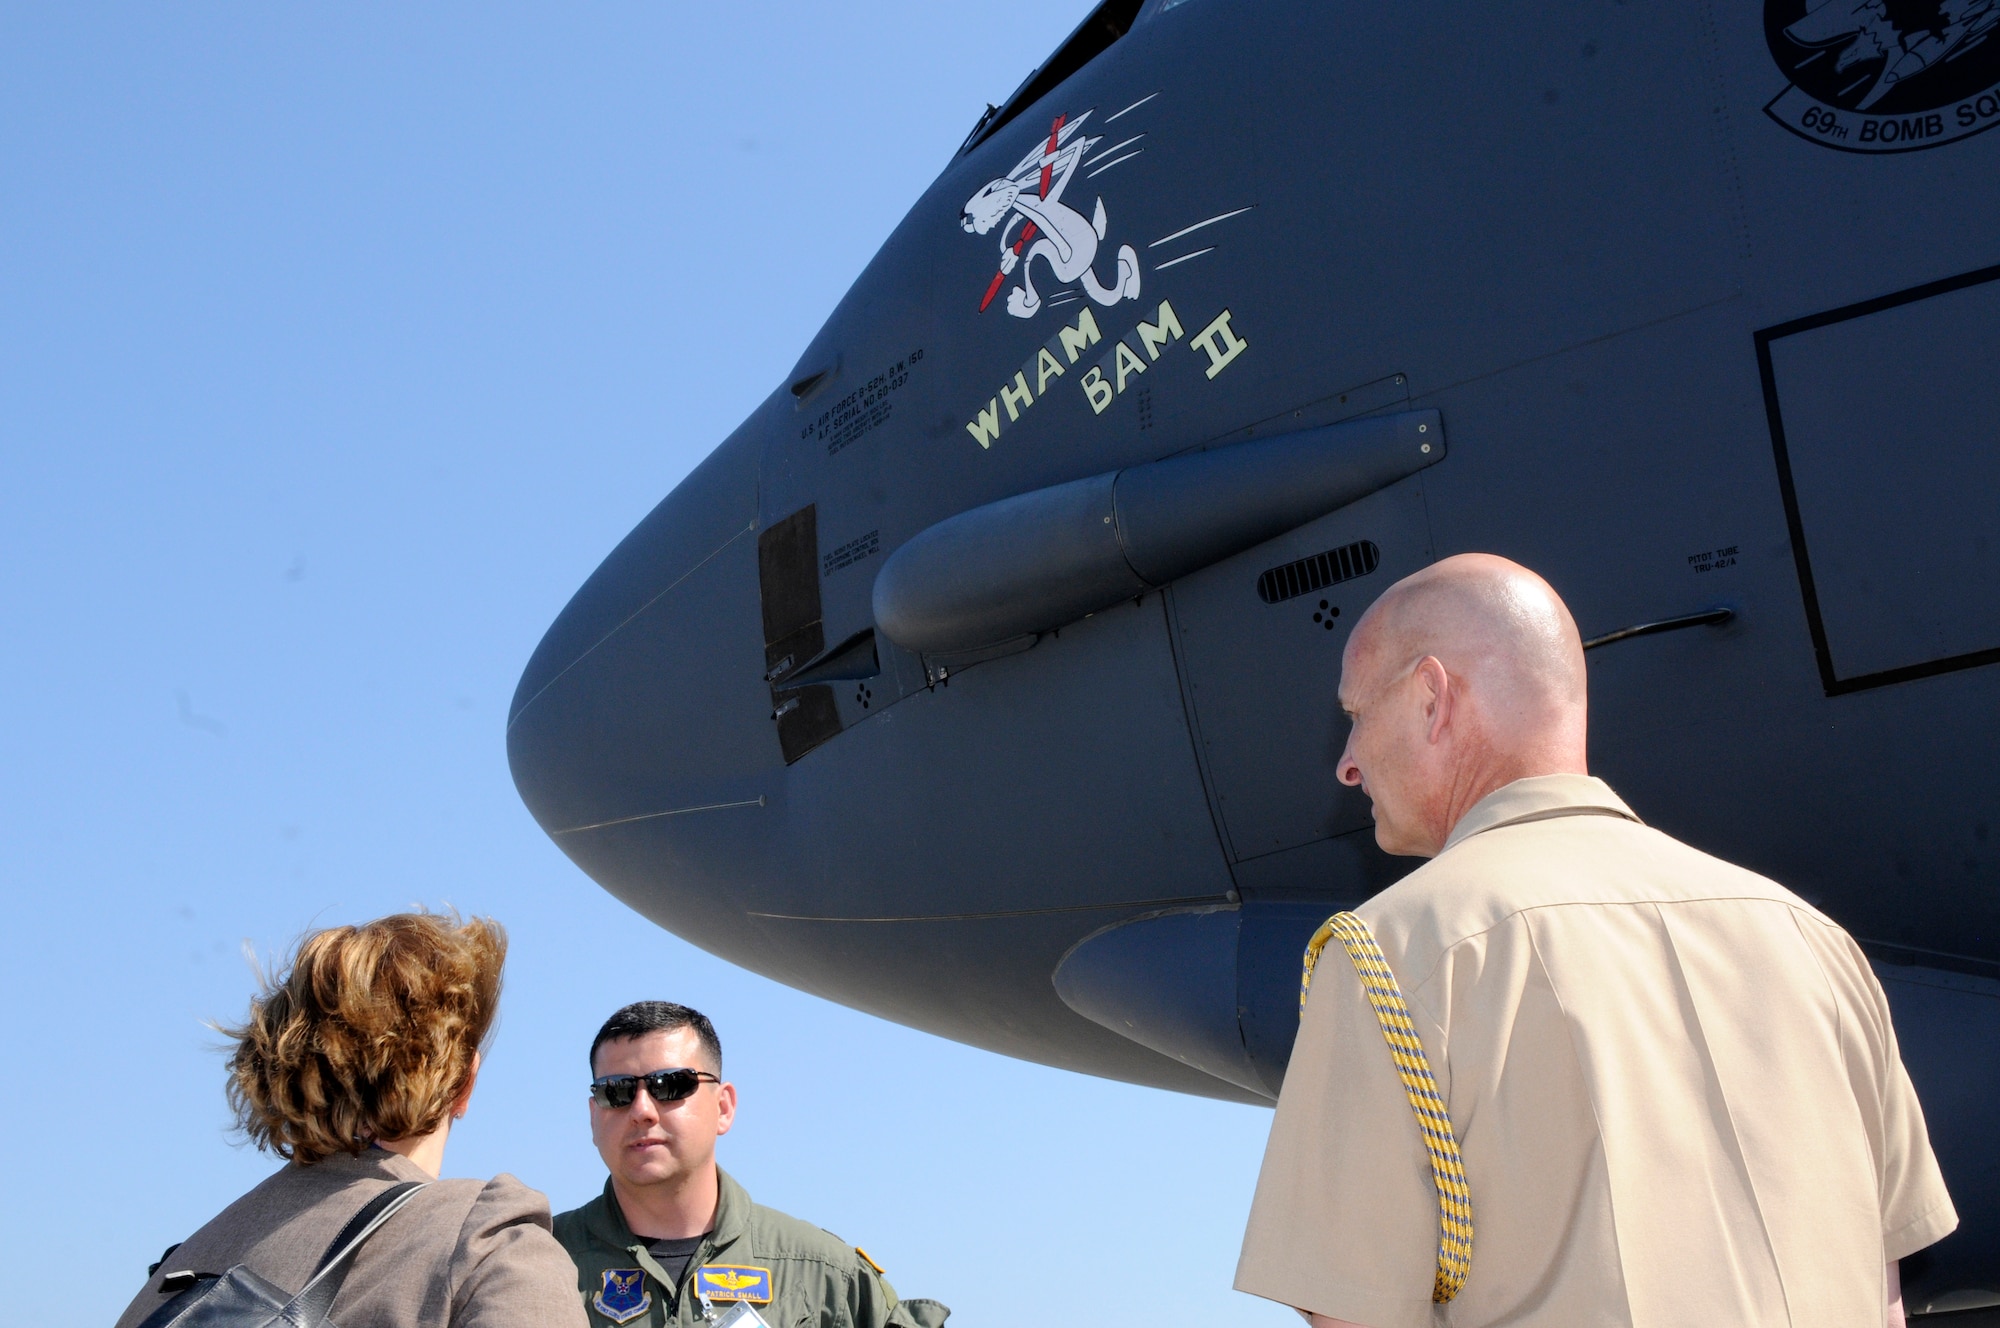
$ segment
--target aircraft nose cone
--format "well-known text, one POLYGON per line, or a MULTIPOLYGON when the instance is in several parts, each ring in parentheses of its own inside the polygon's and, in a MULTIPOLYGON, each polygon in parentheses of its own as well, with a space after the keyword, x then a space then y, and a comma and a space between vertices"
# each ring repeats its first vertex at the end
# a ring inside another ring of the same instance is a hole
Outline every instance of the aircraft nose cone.
POLYGON ((683 933, 707 930, 685 911, 728 907, 705 879, 702 825, 716 808, 758 807, 782 759, 769 716, 756 571, 757 474, 760 450, 747 427, 731 437, 646 517, 583 585, 546 633, 518 684, 507 731, 509 761, 518 791, 540 825, 579 866, 644 914, 683 933))

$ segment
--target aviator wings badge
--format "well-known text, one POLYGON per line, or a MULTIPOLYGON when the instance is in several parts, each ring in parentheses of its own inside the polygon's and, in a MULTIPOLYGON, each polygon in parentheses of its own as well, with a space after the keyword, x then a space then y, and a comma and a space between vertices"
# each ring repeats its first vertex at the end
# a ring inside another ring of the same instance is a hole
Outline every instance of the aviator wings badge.
POLYGON ((696 1295, 705 1300, 717 1302, 747 1302, 767 1305, 772 1299, 770 1270, 758 1267, 722 1265, 704 1265, 698 1269, 693 1286, 696 1295))

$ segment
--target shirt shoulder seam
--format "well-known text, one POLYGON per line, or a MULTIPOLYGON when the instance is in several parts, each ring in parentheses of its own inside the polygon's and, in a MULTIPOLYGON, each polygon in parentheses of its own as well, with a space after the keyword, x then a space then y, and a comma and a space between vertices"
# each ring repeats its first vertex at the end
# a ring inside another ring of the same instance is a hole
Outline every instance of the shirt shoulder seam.
POLYGON ((1488 935, 1514 920, 1529 914, 1559 909, 1595 907, 1660 907, 1694 903, 1725 902, 1752 902, 1781 905, 1796 915, 1802 912, 1817 921, 1821 916, 1804 903, 1761 895, 1718 894, 1672 899, 1638 898, 1623 900, 1579 900, 1519 905, 1476 931, 1470 931, 1440 946, 1439 953, 1421 979, 1412 986, 1411 994, 1422 991, 1430 986, 1446 958, 1459 947, 1488 935))

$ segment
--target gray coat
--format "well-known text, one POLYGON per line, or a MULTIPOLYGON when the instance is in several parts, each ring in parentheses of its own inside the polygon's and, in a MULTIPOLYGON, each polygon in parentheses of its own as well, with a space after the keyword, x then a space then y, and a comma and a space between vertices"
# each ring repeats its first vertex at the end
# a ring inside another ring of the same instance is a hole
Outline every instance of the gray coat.
MULTIPOLYGON (((570 1259, 553 1236, 546 1197, 504 1173, 488 1182, 468 1179, 432 1182, 371 1237, 356 1255, 331 1316, 345 1328, 587 1328, 570 1259)), ((391 1152, 373 1148, 354 1158, 342 1153, 309 1166, 287 1165, 223 1210, 174 1251, 118 1320, 117 1328, 133 1328, 166 1299, 157 1290, 161 1277, 178 1269, 217 1274, 240 1262, 289 1292, 302 1287, 333 1236, 367 1200, 396 1182, 431 1179, 411 1162, 391 1152)))

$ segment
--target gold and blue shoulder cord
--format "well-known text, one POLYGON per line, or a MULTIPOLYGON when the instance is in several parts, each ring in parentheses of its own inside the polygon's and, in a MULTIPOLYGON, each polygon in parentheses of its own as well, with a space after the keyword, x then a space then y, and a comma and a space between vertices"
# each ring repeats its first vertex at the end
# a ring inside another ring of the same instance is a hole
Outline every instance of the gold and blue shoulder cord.
POLYGON ((1379 1023, 1429 1155, 1440 1209, 1440 1231, 1433 1302, 1448 1303, 1459 1293, 1469 1272, 1474 1235, 1469 1190, 1453 1128, 1397 981, 1367 925, 1352 912, 1335 914, 1315 932, 1305 952, 1300 999, 1301 1018, 1318 959, 1329 941, 1338 936, 1347 951, 1379 1023))

